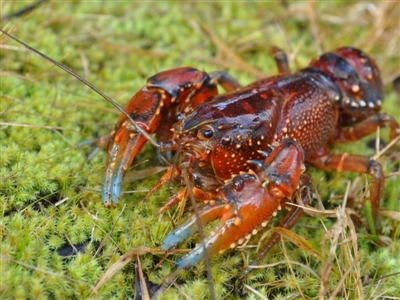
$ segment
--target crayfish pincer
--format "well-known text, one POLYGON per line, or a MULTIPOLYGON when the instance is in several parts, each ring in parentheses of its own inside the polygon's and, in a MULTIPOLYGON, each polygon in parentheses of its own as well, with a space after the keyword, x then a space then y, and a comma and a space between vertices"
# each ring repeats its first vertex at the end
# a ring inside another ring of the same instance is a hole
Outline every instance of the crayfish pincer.
MULTIPOLYGON (((309 185, 309 177, 303 174, 305 161, 327 171, 350 172, 369 174, 372 178, 370 193, 373 225, 371 231, 379 230, 378 213, 379 202, 384 192, 384 175, 379 163, 368 157, 345 153, 333 155, 328 148, 338 143, 352 142, 375 132, 378 127, 389 127, 391 140, 400 135, 398 123, 390 116, 380 112, 383 99, 382 83, 379 70, 372 58, 356 48, 344 47, 324 54, 311 62, 309 66, 295 73, 290 73, 286 55, 279 48, 272 51, 280 71, 278 76, 262 79, 242 87, 234 78, 223 72, 209 74, 189 67, 166 71, 151 77, 143 88, 135 94, 125 108, 133 122, 129 120, 126 114, 121 115, 109 141, 107 168, 102 190, 103 203, 108 206, 116 205, 120 196, 122 179, 127 169, 149 138, 141 133, 157 134, 158 143, 149 139, 163 151, 176 151, 176 165, 171 166, 151 191, 151 193, 172 180, 183 185, 182 189, 172 196, 159 211, 164 211, 180 201, 188 194, 197 199, 208 203, 200 211, 201 223, 207 223, 218 217, 221 221, 221 226, 207 238, 202 248, 198 247, 177 263, 181 268, 195 265, 207 250, 210 256, 242 243, 260 230, 277 212, 299 196, 305 204, 310 202, 309 192, 302 188, 309 185), (228 93, 217 95, 217 84, 221 84, 228 93)), ((196 230, 193 216, 167 236, 161 248, 165 250, 175 246, 196 230)), ((279 226, 286 228, 294 227, 303 210, 292 208, 279 226)), ((276 243, 278 235, 274 235, 260 253, 259 259, 276 243)))
MULTIPOLYGON (((221 220, 221 225, 207 237, 204 243, 209 255, 211 256, 242 244, 266 226, 273 216, 276 216, 279 211, 286 207, 287 203, 286 199, 292 199, 299 187, 300 182, 305 183, 302 174, 305 170, 304 161, 304 153, 301 145, 293 140, 285 139, 275 147, 271 146, 271 152, 263 151, 264 160, 253 160, 249 162, 257 168, 257 172, 242 173, 233 177, 217 192, 216 200, 205 206, 200 212, 200 218, 204 225, 217 218, 221 220)), ((162 243, 161 250, 166 251, 176 246, 191 234, 197 230, 196 216, 194 215, 167 236, 162 243)), ((176 265, 181 268, 189 267, 197 264, 204 256, 203 245, 199 245, 195 249, 178 261, 176 265)), ((290 223, 280 225, 290 229, 290 223)), ((292 210, 287 214, 293 216, 296 210, 292 210)))

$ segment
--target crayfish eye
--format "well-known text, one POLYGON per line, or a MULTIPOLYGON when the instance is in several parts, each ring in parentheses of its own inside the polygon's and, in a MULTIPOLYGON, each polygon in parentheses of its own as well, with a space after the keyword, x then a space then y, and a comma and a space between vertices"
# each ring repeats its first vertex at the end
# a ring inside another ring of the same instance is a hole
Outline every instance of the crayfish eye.
POLYGON ((202 140, 209 139, 213 137, 214 132, 213 128, 209 126, 206 126, 200 129, 199 128, 198 134, 198 138, 202 140))
POLYGON ((184 115, 181 113, 177 113, 175 117, 175 122, 178 122, 184 118, 184 115))

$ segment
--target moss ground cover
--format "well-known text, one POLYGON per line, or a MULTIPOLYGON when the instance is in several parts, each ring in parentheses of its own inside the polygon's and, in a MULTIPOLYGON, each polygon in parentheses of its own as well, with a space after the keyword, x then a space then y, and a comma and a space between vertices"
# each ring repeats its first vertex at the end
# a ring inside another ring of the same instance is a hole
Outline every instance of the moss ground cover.
MULTIPOLYGON (((75 79, 3 36, 1 41, 0 114, 0 230, 1 236, 0 299, 107 298, 133 298, 135 293, 133 261, 100 287, 97 296, 90 293, 106 270, 125 253, 145 245, 148 253, 140 256, 142 268, 152 282, 159 284, 173 269, 174 255, 165 259, 156 249, 172 227, 171 219, 176 220, 178 213, 173 211, 160 216, 155 213, 173 191, 164 189, 143 202, 144 192, 153 186, 160 174, 125 184, 124 191, 133 191, 123 196, 117 209, 107 210, 102 205, 99 193, 106 153, 101 152, 88 162, 87 157, 93 149, 89 147, 75 148, 79 142, 106 134, 114 125, 119 114, 112 106, 75 79), (83 250, 67 259, 59 251, 73 251, 71 245, 83 250)), ((273 60, 268 55, 268 48, 275 44, 287 51, 293 69, 305 66, 310 59, 325 51, 345 45, 359 47, 374 57, 381 69, 385 87, 384 111, 389 112, 400 120, 400 101, 390 84, 400 72, 398 21, 400 6, 394 2, 321 2, 313 4, 306 2, 150 2, 124 3, 75 1, 66 3, 48 2, 27 15, 2 22, 1 26, 17 37, 79 73, 123 106, 145 82, 146 78, 160 71, 181 66, 191 66, 207 71, 226 70, 245 84, 263 75, 274 75, 276 70, 273 60)), ((336 219, 304 217, 294 231, 308 241, 322 255, 317 259, 288 241, 275 248, 263 262, 272 266, 256 270, 243 281, 238 278, 240 271, 254 255, 257 239, 246 247, 212 259, 212 274, 218 299, 257 299, 262 295, 267 298, 317 298, 327 270, 331 269, 327 285, 328 295, 344 299, 390 297, 399 297, 400 276, 399 237, 398 220, 400 191, 399 161, 395 153, 378 158, 388 176, 382 208, 388 212, 382 219, 383 233, 392 240, 389 246, 380 248, 371 246, 362 218, 355 225, 357 229, 356 251, 353 242, 356 238, 348 227, 343 233, 330 267, 328 254, 332 241, 326 239, 326 230, 338 227, 336 219)), ((340 205, 348 183, 350 196, 357 202, 367 190, 367 177, 348 174, 327 174, 309 167, 317 193, 329 209, 340 205)), ((180 273, 176 285, 163 294, 163 299, 209 299, 209 291, 204 264, 180 273)), ((374 136, 372 136, 354 144, 337 146, 336 151, 374 156, 374 136)), ((149 145, 137 160, 139 170, 159 165, 148 162, 156 153, 149 145)), ((1 17, 18 10, 30 2, 3 2, 1 6, 1 17)), ((199 239, 193 236, 181 249, 191 247, 199 239)), ((356 213, 362 217, 366 214, 356 207, 356 213)), ((382 130, 383 141, 387 142, 387 132, 382 130)))

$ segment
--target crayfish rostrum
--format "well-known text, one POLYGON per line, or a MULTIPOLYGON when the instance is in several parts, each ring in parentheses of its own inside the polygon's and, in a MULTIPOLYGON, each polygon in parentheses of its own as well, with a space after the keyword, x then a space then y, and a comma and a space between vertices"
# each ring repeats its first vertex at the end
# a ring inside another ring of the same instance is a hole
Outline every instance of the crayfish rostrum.
MULTIPOLYGON (((350 154, 332 154, 327 145, 355 141, 376 131, 377 127, 389 127, 391 140, 400 134, 399 125, 390 115, 379 113, 383 99, 382 83, 379 70, 374 61, 363 52, 354 48, 344 47, 324 54, 311 62, 307 67, 291 75, 285 54, 276 47, 272 52, 278 66, 279 75, 263 79, 242 87, 234 78, 223 72, 209 74, 187 67, 166 71, 150 77, 146 85, 132 97, 125 110, 136 124, 132 123, 125 113, 121 115, 111 135, 108 147, 107 169, 102 189, 102 197, 106 206, 116 205, 121 192, 121 185, 124 174, 149 138, 148 134, 157 133, 160 151, 177 151, 178 163, 170 167, 150 193, 152 193, 171 180, 184 184, 183 188, 170 198, 160 211, 165 210, 181 200, 188 193, 205 203, 199 214, 202 224, 218 218, 222 224, 206 238, 203 246, 199 246, 176 263, 181 268, 196 265, 204 255, 204 249, 211 255, 233 248, 247 240, 265 226, 269 220, 298 196, 307 204, 311 202, 309 190, 301 188, 309 186, 310 178, 304 172, 306 162, 328 171, 367 173, 372 177, 370 198, 375 229, 379 229, 378 209, 384 188, 384 175, 380 164, 369 157, 350 154), (221 85, 228 93, 217 95, 217 84, 221 85)), ((176 246, 197 229, 194 215, 168 235, 160 248, 165 251, 176 246)), ((278 226, 291 229, 303 213, 302 208, 292 207, 278 226)), ((258 260, 277 242, 279 235, 275 233, 258 256, 258 260)))

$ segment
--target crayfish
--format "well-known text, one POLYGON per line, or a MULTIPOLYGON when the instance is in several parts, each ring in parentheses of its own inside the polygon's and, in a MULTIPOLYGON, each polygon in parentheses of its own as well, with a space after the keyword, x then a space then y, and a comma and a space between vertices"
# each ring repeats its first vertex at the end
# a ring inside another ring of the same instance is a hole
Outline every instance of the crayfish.
MULTIPOLYGON (((226 72, 208 73, 187 67, 162 72, 149 78, 146 85, 132 97, 125 108, 126 114, 121 115, 109 141, 106 173, 102 188, 103 203, 109 207, 117 204, 121 191, 121 185, 124 174, 149 138, 161 151, 176 151, 178 163, 171 166, 152 190, 150 194, 172 180, 186 185, 172 196, 159 211, 164 211, 180 201, 188 194, 205 203, 202 209, 168 235, 162 243, 161 250, 168 251, 197 230, 196 217, 204 224, 219 218, 221 226, 211 233, 201 245, 175 263, 180 269, 196 265, 206 254, 211 256, 242 244, 262 229, 281 210, 299 196, 304 204, 311 203, 309 175, 303 174, 306 162, 328 171, 367 173, 373 178, 370 197, 374 225, 372 231, 379 229, 378 209, 384 188, 384 175, 380 164, 369 157, 347 154, 333 154, 327 149, 328 144, 351 142, 373 133, 379 127, 389 127, 391 140, 400 134, 399 126, 392 116, 379 112, 383 101, 382 83, 379 70, 374 61, 363 52, 355 48, 343 47, 322 55, 310 63, 307 67, 291 75, 286 56, 280 49, 274 48, 272 52, 278 67, 279 75, 259 80, 243 87, 226 72), (217 84, 221 85, 228 92, 217 96, 217 84), (158 143, 148 136, 156 132, 158 143)), ((289 229, 294 226, 303 213, 303 208, 293 206, 278 226, 289 229)), ((262 258, 278 240, 280 234, 274 234, 259 253, 255 262, 262 258)))
MULTIPOLYGON (((303 214, 303 207, 288 205, 299 198, 303 204, 311 203, 310 187, 311 181, 310 176, 304 173, 306 162, 328 171, 367 173, 373 178, 370 193, 373 224, 371 230, 379 230, 378 209, 384 188, 384 176, 381 165, 368 157, 349 154, 332 154, 327 145, 355 141, 372 133, 381 127, 389 127, 392 141, 400 135, 400 127, 393 117, 380 111, 383 99, 382 83, 379 70, 374 61, 362 51, 354 48, 344 47, 322 55, 310 63, 307 67, 291 75, 286 55, 275 47, 272 52, 278 67, 279 75, 259 80, 246 86, 242 86, 226 72, 207 73, 187 67, 162 72, 149 78, 147 84, 133 96, 124 109, 84 79, 64 66, 1 30, 6 35, 53 63, 89 86, 123 112, 109 138, 106 173, 102 188, 103 203, 108 207, 118 204, 123 176, 148 140, 162 152, 175 151, 177 164, 173 164, 149 193, 153 193, 172 180, 185 185, 160 208, 161 213, 183 199, 188 195, 205 203, 196 216, 192 216, 166 237, 162 243, 161 250, 168 251, 197 230, 196 221, 206 224, 216 219, 220 220, 220 226, 208 236, 202 244, 175 263, 180 269, 195 265, 205 256, 220 253, 244 243, 266 226, 270 220, 285 208, 290 208, 278 226, 290 230, 303 214), (218 95, 217 88, 218 83, 226 90, 226 94, 218 95), (159 142, 150 137, 154 132, 159 142)), ((279 240, 280 235, 275 232, 253 262, 257 263, 279 240)))

